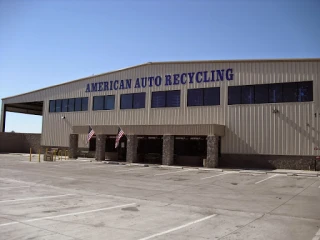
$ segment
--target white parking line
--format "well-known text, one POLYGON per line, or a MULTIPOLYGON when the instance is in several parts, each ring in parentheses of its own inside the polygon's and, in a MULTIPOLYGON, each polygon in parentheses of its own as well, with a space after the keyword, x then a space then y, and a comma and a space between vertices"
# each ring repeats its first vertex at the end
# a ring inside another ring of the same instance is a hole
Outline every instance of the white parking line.
POLYGON ((25 223, 38 221, 42 220, 58 218, 68 216, 72 216, 79 215, 96 212, 110 210, 118 208, 128 207, 129 206, 136 205, 136 203, 131 203, 129 204, 119 205, 111 207, 103 208, 92 210, 80 212, 71 213, 59 215, 54 216, 44 217, 32 219, 27 220, 19 222, 16 221, 2 224, 0 224, 0 227, 5 226, 12 225, 20 223, 25 223))
POLYGON ((12 202, 21 201, 25 201, 34 200, 41 199, 56 198, 69 196, 76 195, 74 194, 64 194, 66 195, 61 195, 49 196, 41 197, 27 198, 21 199, 5 200, 0 200, 0 203, 12 202))
POLYGON ((312 240, 319 240, 320 238, 320 230, 319 228, 318 232, 317 232, 312 240))
POLYGON ((168 172, 164 173, 156 174, 153 176, 158 176, 170 174, 178 173, 190 171, 195 170, 193 169, 186 169, 188 170, 183 170, 172 172, 168 172))
POLYGON ((0 190, 12 189, 21 188, 28 188, 32 186, 20 186, 18 187, 6 187, 0 188, 0 190))
POLYGON ((230 174, 234 172, 226 172, 224 173, 212 176, 201 178, 201 180, 203 180, 216 177, 223 175, 230 174))
POLYGON ((155 234, 144 238, 138 239, 141 240, 146 240, 157 237, 163 235, 164 235, 171 232, 184 228, 197 223, 204 221, 216 216, 216 214, 214 214, 209 216, 208 216, 191 222, 177 227, 175 228, 170 229, 166 231, 155 234))
POLYGON ((148 169, 148 167, 143 167, 141 168, 136 168, 123 170, 115 171, 116 172, 124 172, 136 170, 148 169))
POLYGON ((257 182, 254 184, 258 184, 272 178, 277 176, 280 174, 275 174, 267 178, 257 182))

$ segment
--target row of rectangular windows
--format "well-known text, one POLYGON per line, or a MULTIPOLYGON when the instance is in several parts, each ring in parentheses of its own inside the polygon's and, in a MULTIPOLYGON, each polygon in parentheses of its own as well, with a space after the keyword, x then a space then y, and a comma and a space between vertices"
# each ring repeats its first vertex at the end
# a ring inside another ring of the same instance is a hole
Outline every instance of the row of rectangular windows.
MULTIPOLYGON (((313 84, 312 80, 307 82, 267 84, 240 86, 232 86, 228 87, 228 105, 241 104, 277 103, 284 102, 302 102, 313 101, 313 84)), ((187 96, 187 106, 209 106, 220 105, 220 88, 218 87, 210 88, 188 89, 187 96)), ((50 100, 49 112, 63 112, 84 111, 88 111, 88 97, 83 98, 77 98, 58 100, 50 100)), ((176 107, 180 107, 180 90, 175 90, 171 91, 166 91, 152 92, 151 103, 151 108, 176 107)), ((143 93, 121 94, 120 99, 120 109, 138 109, 145 108, 146 94, 144 91, 143 93)), ((114 110, 115 106, 115 95, 108 95, 104 96, 93 96, 93 110, 114 110)))

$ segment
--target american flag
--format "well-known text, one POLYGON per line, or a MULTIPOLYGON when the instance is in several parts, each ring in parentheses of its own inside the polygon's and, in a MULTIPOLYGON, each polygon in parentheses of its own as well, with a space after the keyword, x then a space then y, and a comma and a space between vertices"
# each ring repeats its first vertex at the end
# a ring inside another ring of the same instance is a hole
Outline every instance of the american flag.
POLYGON ((93 129, 92 129, 90 125, 89 128, 87 139, 87 144, 89 142, 92 137, 95 133, 93 129))
POLYGON ((121 138, 124 134, 124 132, 119 126, 118 131, 118 133, 116 137, 115 146, 115 148, 117 148, 119 144, 121 138))

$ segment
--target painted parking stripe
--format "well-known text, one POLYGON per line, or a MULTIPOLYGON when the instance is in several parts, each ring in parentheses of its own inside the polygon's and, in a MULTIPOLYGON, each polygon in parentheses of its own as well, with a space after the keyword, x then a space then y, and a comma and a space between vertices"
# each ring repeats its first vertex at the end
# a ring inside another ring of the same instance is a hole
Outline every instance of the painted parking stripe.
POLYGON ((29 198, 20 199, 4 200, 0 200, 0 203, 14 202, 21 201, 26 201, 33 200, 42 199, 57 198, 61 197, 72 196, 76 194, 65 194, 63 195, 47 196, 43 197, 39 197, 29 198))
POLYGON ((195 170, 193 169, 188 169, 186 170, 182 170, 173 172, 169 172, 157 174, 153 175, 155 176, 160 176, 169 174, 173 174, 178 173, 190 171, 195 170))
POLYGON ((166 231, 155 234, 144 238, 138 239, 141 240, 146 240, 154 238, 160 236, 170 233, 174 231, 176 231, 189 226, 195 224, 209 219, 216 216, 216 214, 214 214, 209 216, 193 221, 188 223, 177 227, 175 228, 170 229, 166 231))
POLYGON ((136 168, 123 170, 115 171, 116 172, 124 172, 137 170, 148 169, 148 167, 142 167, 140 168, 136 168))
POLYGON ((79 215, 91 213, 95 212, 104 211, 120 208, 132 206, 137 204, 135 203, 131 203, 129 204, 119 205, 111 207, 96 209, 87 211, 71 213, 59 215, 53 216, 44 217, 32 219, 27 220, 19 222, 16 221, 2 224, 0 224, 0 227, 5 226, 12 225, 20 223, 26 223, 38 221, 42 220, 58 218, 62 217, 79 215))
POLYGON ((258 184, 265 181, 275 177, 279 175, 280 174, 275 174, 267 178, 257 182, 254 184, 258 184))
POLYGON ((224 175, 234 173, 232 172, 227 172, 220 174, 207 177, 201 178, 201 180, 209 179, 212 178, 224 175))
POLYGON ((13 189, 24 188, 28 188, 32 186, 17 186, 15 187, 1 187, 0 190, 13 189))

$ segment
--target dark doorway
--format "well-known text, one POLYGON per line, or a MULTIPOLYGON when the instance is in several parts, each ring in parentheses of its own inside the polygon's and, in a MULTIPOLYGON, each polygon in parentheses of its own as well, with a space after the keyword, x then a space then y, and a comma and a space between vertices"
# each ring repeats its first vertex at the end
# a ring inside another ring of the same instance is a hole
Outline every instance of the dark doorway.
POLYGON ((203 159, 205 159, 207 154, 207 143, 206 136, 175 136, 174 143, 174 164, 176 165, 189 166, 203 166, 203 159))
POLYGON ((117 148, 115 148, 115 144, 116 136, 108 136, 106 140, 106 146, 105 150, 106 154, 106 158, 107 160, 118 161, 126 161, 127 139, 124 135, 120 140, 119 144, 117 148))
POLYGON ((161 164, 162 162, 162 149, 163 141, 162 136, 138 136, 138 148, 137 146, 138 161, 142 163, 161 164))

